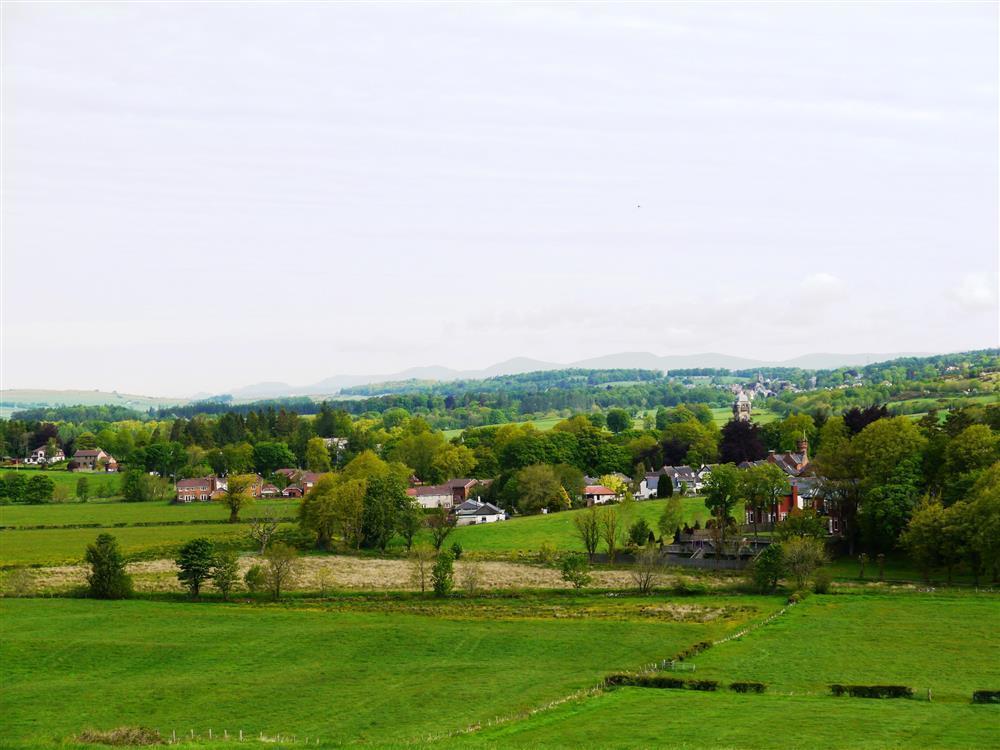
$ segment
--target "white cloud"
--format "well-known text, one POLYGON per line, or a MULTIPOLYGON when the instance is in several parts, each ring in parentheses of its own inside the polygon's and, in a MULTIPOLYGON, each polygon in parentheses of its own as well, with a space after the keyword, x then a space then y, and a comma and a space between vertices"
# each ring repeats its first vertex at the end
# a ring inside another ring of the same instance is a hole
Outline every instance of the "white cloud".
POLYGON ((949 296, 963 309, 969 311, 997 311, 997 299, 996 294, 998 282, 997 276, 981 272, 965 274, 958 285, 949 291, 949 296))

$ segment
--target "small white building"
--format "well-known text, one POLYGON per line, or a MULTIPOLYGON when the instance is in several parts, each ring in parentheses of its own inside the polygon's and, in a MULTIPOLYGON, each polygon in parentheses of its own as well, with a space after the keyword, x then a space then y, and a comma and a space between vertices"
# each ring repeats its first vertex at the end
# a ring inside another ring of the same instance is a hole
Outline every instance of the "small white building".
POLYGON ((60 449, 56 449, 51 456, 47 454, 47 450, 45 445, 34 450, 27 459, 23 463, 35 465, 46 465, 56 463, 65 460, 65 453, 60 449))
POLYGON ((614 491, 607 487, 602 485, 587 485, 584 489, 583 495, 588 507, 610 503, 616 501, 616 495, 614 491))
POLYGON ((455 508, 456 526, 473 525, 507 520, 507 513, 493 504, 475 500, 467 500, 455 508))

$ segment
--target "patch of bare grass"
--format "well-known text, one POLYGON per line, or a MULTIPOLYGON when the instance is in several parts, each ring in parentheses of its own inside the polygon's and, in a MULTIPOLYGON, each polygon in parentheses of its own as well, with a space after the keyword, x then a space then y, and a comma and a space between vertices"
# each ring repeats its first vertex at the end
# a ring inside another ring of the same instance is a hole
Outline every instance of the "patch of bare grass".
POLYGON ((104 730, 86 729, 75 737, 76 742, 88 744, 99 744, 109 746, 124 746, 129 747, 167 744, 158 731, 143 727, 122 726, 111 730, 104 730))

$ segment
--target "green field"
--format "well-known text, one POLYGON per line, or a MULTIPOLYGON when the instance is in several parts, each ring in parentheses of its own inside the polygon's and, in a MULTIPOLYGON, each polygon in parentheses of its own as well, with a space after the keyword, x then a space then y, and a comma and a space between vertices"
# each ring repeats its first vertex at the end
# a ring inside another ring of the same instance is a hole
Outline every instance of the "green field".
MULTIPOLYGON (((578 514, 588 512, 584 509, 550 514, 513 518, 508 521, 457 528, 448 539, 459 541, 465 550, 480 552, 537 552, 543 544, 548 544, 559 550, 584 551, 573 520, 578 514)), ((634 519, 645 518, 657 535, 656 522, 663 511, 666 500, 650 500, 635 503, 634 519)), ((699 518, 703 522, 709 516, 703 500, 697 497, 683 498, 686 519, 690 523, 699 518)))
MULTIPOLYGON (((608 671, 633 668, 666 657, 695 642, 719 637, 750 617, 758 618, 778 607, 775 599, 704 599, 703 606, 742 605, 727 618, 708 622, 677 622, 641 614, 563 619, 543 614, 506 616, 491 608, 464 607, 463 616, 326 610, 322 606, 292 607, 147 602, 100 602, 81 600, 2 600, 0 611, 4 624, 0 660, 3 665, 3 747, 52 747, 86 727, 110 728, 123 724, 152 726, 166 735, 228 731, 319 738, 325 747, 355 742, 377 746, 424 740, 528 709, 595 686, 608 671)), ((590 597, 587 604, 601 606, 600 597, 590 597)), ((643 600, 668 606, 669 600, 643 600)))
POLYGON ((1000 602, 991 595, 862 595, 813 596, 765 626, 745 636, 714 647, 694 658, 696 678, 720 681, 753 680, 769 684, 764 696, 629 688, 569 703, 552 711, 462 738, 462 746, 564 747, 589 745, 596 740, 601 747, 877 748, 894 747, 981 748, 997 746, 1000 706, 970 706, 971 691, 1000 686, 1000 643, 996 636, 1000 602), (860 684, 905 684, 915 689, 914 700, 872 700, 830 697, 828 685, 834 682, 860 684))
MULTIPOLYGON (((222 522, 228 519, 229 511, 221 503, 215 502, 180 504, 161 502, 126 503, 121 502, 90 502, 80 503, 0 506, 0 526, 13 527, 46 525, 51 526, 82 524, 99 524, 110 527, 120 524, 214 520, 222 522)), ((280 517, 296 517, 299 502, 294 500, 260 501, 247 506, 241 515, 248 517, 272 513, 280 517)))
POLYGON ((78 479, 82 476, 88 477, 89 490, 91 498, 111 498, 120 496, 120 475, 116 473, 98 472, 70 472, 63 470, 48 470, 24 468, 14 469, 5 467, 0 470, 0 475, 9 472, 23 474, 27 479, 40 474, 51 478, 57 487, 63 487, 68 499, 75 499, 78 479))
MULTIPOLYGON (((516 424, 520 425, 531 424, 539 431, 546 431, 551 429, 560 422, 566 419, 563 417, 551 417, 547 418, 503 423, 496 425, 483 425, 486 426, 501 426, 507 424, 516 424)), ((460 436, 464 429, 443 430, 444 437, 448 440, 460 436)))
POLYGON ((172 557, 178 547, 195 537, 203 537, 218 541, 238 544, 247 537, 248 528, 246 524, 217 523, 168 526, 131 527, 105 529, 88 528, 0 531, 0 565, 5 566, 73 564, 82 561, 87 547, 101 531, 107 531, 115 536, 125 554, 134 557, 172 557))
POLYGON ((951 748, 967 750, 996 747, 996 724, 1000 719, 996 707, 900 701, 881 701, 781 695, 748 695, 626 688, 563 705, 525 721, 515 722, 441 743, 440 747, 507 748, 666 748, 682 750, 713 750, 717 748, 748 750, 784 750, 802 748, 813 750, 884 750, 888 748, 951 748))

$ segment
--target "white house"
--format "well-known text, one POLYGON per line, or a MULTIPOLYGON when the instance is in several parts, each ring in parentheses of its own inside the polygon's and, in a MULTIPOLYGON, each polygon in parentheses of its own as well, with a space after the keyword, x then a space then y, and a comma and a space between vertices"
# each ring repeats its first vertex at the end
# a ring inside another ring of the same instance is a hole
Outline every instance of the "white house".
POLYGON ((506 512, 490 503, 481 502, 477 500, 467 500, 455 508, 456 526, 462 526, 503 521, 507 519, 506 512))
POLYGON ((616 495, 614 491, 607 487, 602 485, 586 485, 583 493, 587 507, 605 504, 616 501, 616 495))
POLYGON ((454 491, 450 485, 429 485, 427 486, 418 486, 407 490, 407 494, 415 498, 422 508, 452 508, 454 505, 454 491))
POLYGON ((46 447, 42 446, 34 450, 29 457, 25 459, 25 464, 33 464, 42 465, 56 463, 65 460, 64 452, 59 448, 50 456, 47 455, 46 447))

